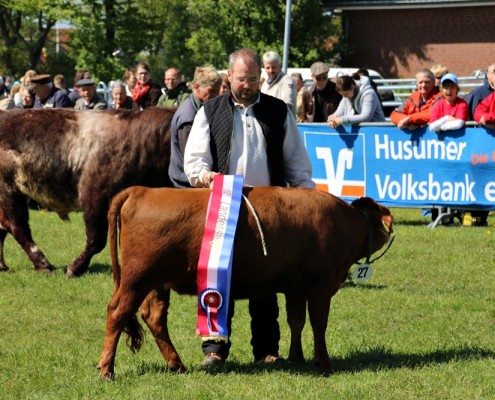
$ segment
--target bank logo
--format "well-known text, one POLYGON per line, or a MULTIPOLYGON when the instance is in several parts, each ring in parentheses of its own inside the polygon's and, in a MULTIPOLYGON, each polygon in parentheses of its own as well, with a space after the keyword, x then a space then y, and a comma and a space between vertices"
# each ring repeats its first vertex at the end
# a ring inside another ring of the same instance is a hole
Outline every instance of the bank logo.
POLYGON ((348 133, 340 134, 336 133, 322 134, 321 132, 315 133, 305 132, 305 141, 308 152, 313 168, 313 179, 316 184, 317 189, 327 192, 340 197, 358 197, 365 196, 366 167, 365 162, 364 134, 352 134, 348 133))

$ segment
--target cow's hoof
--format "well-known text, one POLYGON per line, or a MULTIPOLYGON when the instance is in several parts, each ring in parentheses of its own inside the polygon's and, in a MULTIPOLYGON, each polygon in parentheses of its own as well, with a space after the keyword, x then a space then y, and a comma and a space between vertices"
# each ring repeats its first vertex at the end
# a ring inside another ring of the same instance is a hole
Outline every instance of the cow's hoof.
POLYGON ((0 267, 0 272, 5 272, 9 271, 9 268, 5 265, 1 264, 0 267))
POLYGON ((320 371, 322 376, 327 377, 328 377, 334 374, 334 371, 332 367, 330 366, 331 367, 321 368, 320 366, 320 371))
POLYGON ((187 373, 188 373, 188 371, 186 367, 184 365, 180 364, 181 365, 169 365, 169 367, 170 371, 178 374, 187 373))
POLYGON ((35 269, 39 272, 48 273, 50 273, 56 270, 55 269, 51 264, 45 264, 40 267, 36 267, 35 269))
POLYGON ((100 373, 100 377, 103 381, 107 381, 108 382, 113 380, 114 378, 114 373, 112 372, 109 372, 105 373, 100 373))
POLYGON ((67 268, 66 275, 67 278, 72 279, 70 278, 75 278, 79 277, 83 275, 83 273, 81 273, 76 270, 75 271, 70 268, 67 268))

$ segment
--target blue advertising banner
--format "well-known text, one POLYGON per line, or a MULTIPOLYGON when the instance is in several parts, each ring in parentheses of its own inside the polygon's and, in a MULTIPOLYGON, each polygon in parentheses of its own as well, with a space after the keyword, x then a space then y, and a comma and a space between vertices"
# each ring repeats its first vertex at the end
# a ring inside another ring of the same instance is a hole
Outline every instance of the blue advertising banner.
POLYGON ((313 167, 313 179, 320 190, 326 191, 349 201, 361 196, 368 196, 387 206, 421 207, 440 206, 455 206, 459 208, 480 209, 495 209, 495 131, 471 125, 460 130, 434 133, 425 128, 419 129, 410 133, 397 129, 393 124, 384 123, 342 127, 333 129, 324 124, 298 124, 313 167))

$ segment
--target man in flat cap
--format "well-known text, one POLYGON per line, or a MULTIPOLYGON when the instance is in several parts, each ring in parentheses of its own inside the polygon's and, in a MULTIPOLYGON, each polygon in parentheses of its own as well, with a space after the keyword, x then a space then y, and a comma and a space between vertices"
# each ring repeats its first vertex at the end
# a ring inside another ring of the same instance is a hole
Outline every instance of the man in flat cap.
POLYGON ((86 79, 80 79, 76 84, 78 88, 79 93, 81 96, 76 102, 74 108, 76 110, 105 109, 109 108, 106 100, 98 95, 96 90, 95 83, 92 79, 84 78, 86 79))
POLYGON ((67 94, 64 93, 59 89, 53 86, 51 75, 46 74, 41 75, 37 75, 31 78, 30 88, 33 88, 36 93, 35 103, 33 108, 65 108, 72 107, 72 104, 67 94))
POLYGON ((342 97, 337 91, 334 83, 328 77, 329 68, 324 62, 316 62, 311 65, 311 72, 314 83, 309 89, 308 92, 304 99, 306 114, 304 122, 326 122, 329 115, 333 114, 336 110, 342 97))

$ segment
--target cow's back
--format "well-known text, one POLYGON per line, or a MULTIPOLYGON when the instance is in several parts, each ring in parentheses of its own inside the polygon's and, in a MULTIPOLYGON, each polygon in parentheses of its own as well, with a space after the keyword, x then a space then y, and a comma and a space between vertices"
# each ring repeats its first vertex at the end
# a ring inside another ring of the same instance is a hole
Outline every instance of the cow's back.
MULTIPOLYGON (((245 189, 246 196, 254 207, 260 226, 243 200, 236 232, 232 279, 232 289, 235 297, 247 297, 254 287, 258 291, 285 291, 301 286, 301 279, 311 280, 335 274, 339 277, 344 274, 339 268, 353 258, 360 258, 357 253, 361 251, 367 235, 366 222, 352 206, 330 195, 311 189, 260 188, 245 189), (262 235, 265 240, 267 255, 263 255, 262 235), (348 246, 345 244, 358 242, 360 246, 348 246)), ((191 283, 187 290, 192 294, 196 292, 195 283, 197 266, 206 217, 210 189, 151 189, 135 187, 127 190, 128 197, 121 209, 121 253, 123 268, 146 268, 151 275, 158 274, 162 281, 171 282, 187 281, 191 283)))

